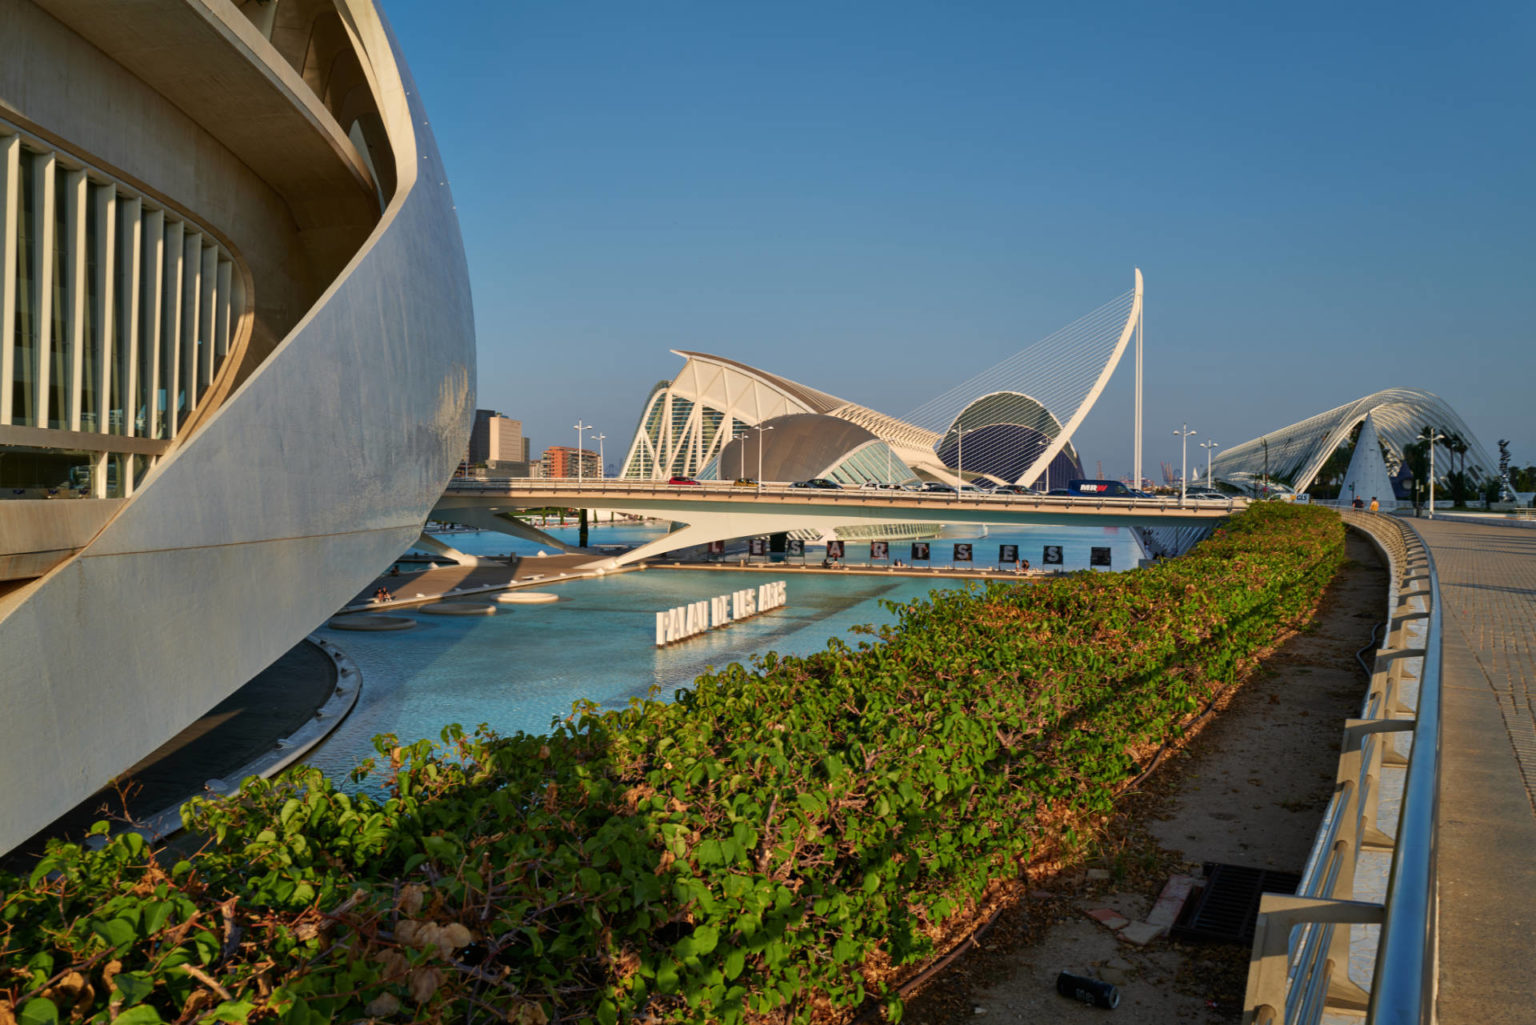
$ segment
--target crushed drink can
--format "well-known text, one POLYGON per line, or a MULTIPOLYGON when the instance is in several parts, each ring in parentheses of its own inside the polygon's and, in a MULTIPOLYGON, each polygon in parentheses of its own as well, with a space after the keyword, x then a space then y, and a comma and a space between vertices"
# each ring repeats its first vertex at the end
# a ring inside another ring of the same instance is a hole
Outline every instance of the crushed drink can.
POLYGON ((1057 991, 1061 995, 1094 1006, 1106 1009, 1114 1009, 1119 1004, 1119 994, 1116 986, 1098 979, 1063 971, 1059 974, 1056 984, 1057 991))

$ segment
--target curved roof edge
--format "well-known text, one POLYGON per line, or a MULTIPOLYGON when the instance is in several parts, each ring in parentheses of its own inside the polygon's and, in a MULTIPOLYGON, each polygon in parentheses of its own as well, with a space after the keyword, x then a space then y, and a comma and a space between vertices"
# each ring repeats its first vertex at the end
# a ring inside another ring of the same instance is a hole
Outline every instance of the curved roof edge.
POLYGON ((827 413, 836 407, 848 404, 845 400, 786 378, 729 358, 701 352, 674 349, 670 351, 689 360, 697 360, 729 368, 755 378, 770 387, 783 392, 817 413, 827 413))
POLYGON ((1467 443, 1466 460, 1470 472, 1491 473, 1495 465, 1468 425, 1444 399, 1427 390, 1391 387, 1266 433, 1229 449, 1212 461, 1213 476, 1229 476, 1243 472, 1287 480, 1296 491, 1306 491, 1330 455, 1370 413, 1380 436, 1392 456, 1399 460, 1404 446, 1414 441, 1423 426, 1432 425, 1444 433, 1458 435, 1467 443))

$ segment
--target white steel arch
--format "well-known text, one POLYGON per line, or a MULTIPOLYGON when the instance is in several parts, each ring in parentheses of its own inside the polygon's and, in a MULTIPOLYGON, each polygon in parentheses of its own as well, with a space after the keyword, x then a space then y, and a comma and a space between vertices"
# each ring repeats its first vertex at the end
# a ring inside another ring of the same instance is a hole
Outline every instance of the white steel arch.
POLYGON ((1032 396, 1061 424, 1059 431, 1016 481, 1025 486, 1032 485, 1070 441, 1111 377, 1140 321, 1143 299, 1143 279, 1139 268, 1135 270, 1133 288, 1049 336, 953 388, 908 415, 905 419, 924 427, 947 431, 965 407, 984 394, 1014 390, 1032 396))
POLYGON ((1469 472, 1476 467, 1482 474, 1492 473, 1496 464, 1458 413, 1442 397, 1421 389, 1393 388, 1376 392, 1232 447, 1213 461, 1212 475, 1221 479, 1244 473, 1286 481, 1295 491, 1305 491, 1330 456, 1369 413, 1388 452, 1388 469, 1394 472, 1400 467, 1404 445, 1412 443, 1427 424, 1446 434, 1458 436, 1467 443, 1466 456, 1469 472))

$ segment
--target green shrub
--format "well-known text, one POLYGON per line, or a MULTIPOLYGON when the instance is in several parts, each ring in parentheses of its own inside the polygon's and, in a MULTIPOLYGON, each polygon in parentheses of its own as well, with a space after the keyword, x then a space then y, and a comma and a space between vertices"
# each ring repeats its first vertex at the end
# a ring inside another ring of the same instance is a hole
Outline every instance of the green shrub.
MULTIPOLYGON (((740 1021, 769 1013, 798 1022, 877 998, 897 1017, 901 1004, 882 979, 931 955, 946 923, 1042 848, 1111 808, 1116 789, 1251 657, 1312 608, 1342 559, 1342 525, 1330 511, 1267 503, 1234 518, 1188 556, 1142 570, 941 592, 897 608, 897 621, 854 647, 836 639, 809 658, 766 658, 703 676, 670 703, 638 699, 619 712, 582 704, 547 737, 444 730, 442 746, 378 738, 387 798, 344 792, 313 769, 246 783, 233 801, 189 803, 185 820, 208 841, 198 854, 170 864, 129 835, 96 850, 56 843, 28 879, 0 878, 0 1021, 248 1021, 451 1020, 740 1021)), ((380 771, 370 760, 353 779, 380 771)))

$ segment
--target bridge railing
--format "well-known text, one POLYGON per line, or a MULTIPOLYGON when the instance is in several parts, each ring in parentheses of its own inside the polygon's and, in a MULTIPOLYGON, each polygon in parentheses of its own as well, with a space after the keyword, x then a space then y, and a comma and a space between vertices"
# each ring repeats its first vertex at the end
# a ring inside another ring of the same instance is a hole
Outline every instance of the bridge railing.
POLYGON ((1178 496, 1129 497, 1048 495, 990 491, 962 492, 930 492, 850 487, 833 490, 795 487, 783 482, 749 486, 705 481, 695 485, 673 485, 664 482, 593 478, 453 478, 446 494, 505 494, 515 497, 519 492, 555 496, 569 494, 572 499, 584 496, 663 496, 674 498, 728 495, 738 499, 769 498, 781 502, 789 497, 821 502, 834 495, 839 503, 854 504, 922 504, 943 505, 971 501, 1007 507, 1078 509, 1088 508, 1170 512, 1182 509, 1207 513, 1232 514, 1246 507, 1249 501, 1238 496, 1225 499, 1186 499, 1181 506, 1178 496))
POLYGON ((1407 522, 1392 516, 1340 511, 1346 522, 1364 531, 1389 563, 1388 620, 1359 719, 1346 720, 1335 788, 1295 895, 1264 895, 1256 926, 1243 1020, 1246 1025, 1317 1023, 1327 1011, 1364 1014, 1367 1025, 1417 1025, 1434 1022, 1435 908, 1440 732, 1441 606, 1433 556, 1407 522), (1350 931, 1353 924, 1379 924, 1381 929, 1368 987, 1349 978, 1350 931), (1385 894, 1361 893, 1356 870, 1363 851, 1391 852, 1391 864, 1385 894), (1378 821, 1384 773, 1407 764, 1395 832, 1385 833, 1378 821), (1411 755, 1405 759, 1391 741, 1393 733, 1411 732, 1411 755), (1417 667, 1417 691, 1410 700, 1403 695, 1417 667))

